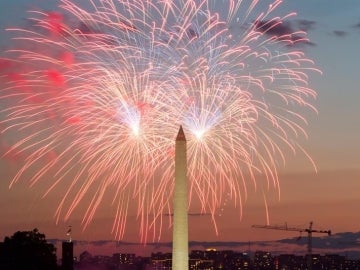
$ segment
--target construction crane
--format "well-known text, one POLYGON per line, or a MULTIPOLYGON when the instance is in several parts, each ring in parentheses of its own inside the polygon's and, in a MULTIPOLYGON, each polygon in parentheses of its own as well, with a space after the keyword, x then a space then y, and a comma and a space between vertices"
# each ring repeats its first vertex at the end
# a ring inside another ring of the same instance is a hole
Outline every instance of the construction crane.
POLYGON ((310 270, 312 269, 312 234, 315 233, 325 233, 329 235, 330 237, 331 233, 331 230, 314 230, 312 227, 314 222, 310 222, 309 227, 304 229, 303 228, 289 227, 288 227, 286 223, 282 226, 270 225, 252 225, 253 228, 271 229, 276 230, 295 231, 302 233, 302 232, 306 232, 308 235, 308 244, 307 248, 308 254, 308 258, 307 262, 308 268, 310 270))

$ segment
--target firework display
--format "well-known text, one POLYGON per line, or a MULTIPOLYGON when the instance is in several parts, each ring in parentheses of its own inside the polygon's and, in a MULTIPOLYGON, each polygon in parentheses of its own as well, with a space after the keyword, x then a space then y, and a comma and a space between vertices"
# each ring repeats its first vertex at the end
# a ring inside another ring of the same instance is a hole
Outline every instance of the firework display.
POLYGON ((300 31, 283 33, 277 31, 283 22, 295 14, 274 15, 281 1, 203 0, 95 0, 81 1, 60 0, 57 12, 31 11, 27 27, 8 29, 14 36, 13 45, 0 60, 1 98, 0 125, 4 153, 3 157, 21 163, 21 168, 11 181, 10 186, 21 180, 29 181, 31 186, 43 181, 47 186, 45 197, 59 186, 65 186, 67 191, 63 196, 55 213, 56 219, 67 219, 83 203, 83 226, 88 227, 105 195, 112 197, 115 213, 113 231, 118 240, 125 234, 129 204, 136 203, 141 241, 159 238, 164 224, 164 216, 171 216, 171 194, 174 184, 174 144, 179 125, 183 126, 188 142, 188 163, 189 197, 199 202, 202 213, 210 213, 216 230, 216 212, 224 201, 224 194, 228 194, 240 213, 249 187, 256 188, 258 174, 264 175, 268 186, 280 192, 277 170, 285 161, 286 152, 303 151, 297 142, 299 136, 306 136, 304 111, 316 111, 312 104, 317 93, 308 86, 308 73, 317 72, 312 61, 305 56, 300 45, 307 41, 306 32, 300 31))

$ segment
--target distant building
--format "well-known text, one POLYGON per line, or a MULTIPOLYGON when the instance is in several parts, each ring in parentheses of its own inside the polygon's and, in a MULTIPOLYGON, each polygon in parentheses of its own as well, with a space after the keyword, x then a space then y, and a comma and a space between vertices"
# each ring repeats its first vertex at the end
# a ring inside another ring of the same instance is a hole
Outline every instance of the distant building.
POLYGON ((85 251, 80 254, 79 259, 80 263, 92 262, 91 261, 92 259, 92 255, 87 251, 85 251))
POLYGON ((117 264, 124 265, 129 265, 133 264, 136 257, 135 254, 120 253, 116 253, 112 255, 113 261, 113 262, 117 264))
POLYGON ((62 242, 62 270, 74 270, 74 263, 73 246, 73 242, 65 241, 67 242, 62 242))
POLYGON ((152 253, 151 256, 151 269, 154 270, 171 270, 172 268, 172 253, 152 253))
POLYGON ((274 269, 277 270, 297 270, 306 269, 306 263, 303 256, 299 256, 291 254, 283 254, 274 258, 274 269))
POLYGON ((253 269, 256 270, 273 270, 274 268, 274 259, 271 254, 270 252, 260 251, 256 251, 254 257, 254 263, 253 261, 254 266, 253 269))
MULTIPOLYGON (((188 270, 279 270, 307 270, 307 259, 310 257, 290 254, 284 254, 273 256, 270 252, 262 251, 256 251, 252 260, 249 255, 245 253, 229 250, 224 250, 218 251, 213 248, 208 250, 193 250, 189 255, 189 266, 188 270)), ((75 262, 75 270, 168 270, 172 270, 172 253, 152 253, 150 257, 138 257, 134 254, 119 253, 115 253, 111 256, 98 255, 92 256, 89 252, 85 251, 79 255, 79 262, 75 262)), ((333 254, 322 255, 316 254, 312 254, 312 270, 360 270, 360 260, 352 260, 348 259, 344 256, 333 254)))
POLYGON ((213 259, 209 259, 207 255, 207 251, 205 251, 195 250, 191 252, 189 256, 189 269, 192 270, 209 269, 213 269, 214 261, 213 259))

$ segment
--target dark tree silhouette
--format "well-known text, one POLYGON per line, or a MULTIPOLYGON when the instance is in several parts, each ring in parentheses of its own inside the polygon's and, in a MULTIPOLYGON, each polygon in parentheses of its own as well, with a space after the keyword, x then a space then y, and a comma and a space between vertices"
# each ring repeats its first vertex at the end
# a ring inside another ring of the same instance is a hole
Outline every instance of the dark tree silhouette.
POLYGON ((58 269, 56 261, 56 249, 53 244, 47 242, 44 234, 42 234, 36 229, 29 231, 19 231, 10 237, 5 237, 4 242, 0 246, 0 269, 5 270, 22 270, 20 269, 29 270, 53 270, 58 269))

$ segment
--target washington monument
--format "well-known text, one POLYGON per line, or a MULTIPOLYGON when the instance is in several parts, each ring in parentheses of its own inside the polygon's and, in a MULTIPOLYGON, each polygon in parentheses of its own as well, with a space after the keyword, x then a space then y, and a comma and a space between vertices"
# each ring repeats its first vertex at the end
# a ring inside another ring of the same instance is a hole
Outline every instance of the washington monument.
POLYGON ((176 138, 175 155, 175 186, 174 190, 173 215, 173 239, 172 262, 172 270, 187 270, 188 268, 188 215, 187 211, 188 209, 188 201, 187 178, 187 168, 186 139, 181 125, 176 138))

